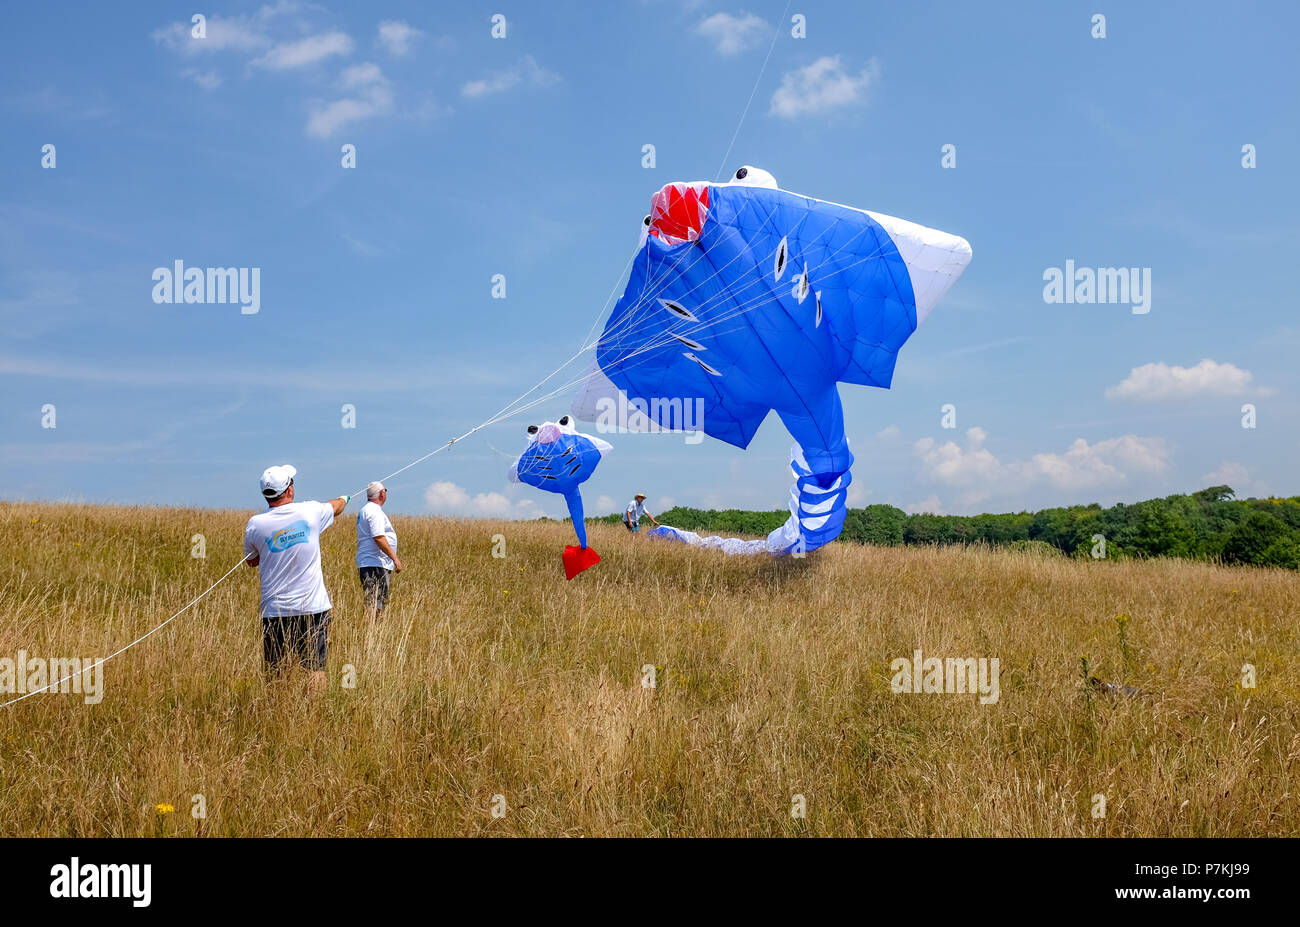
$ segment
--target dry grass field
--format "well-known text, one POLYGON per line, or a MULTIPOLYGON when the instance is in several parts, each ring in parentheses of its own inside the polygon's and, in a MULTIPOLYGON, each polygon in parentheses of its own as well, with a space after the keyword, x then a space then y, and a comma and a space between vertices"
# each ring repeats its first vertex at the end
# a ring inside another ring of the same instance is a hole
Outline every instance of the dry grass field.
MULTIPOLYGON (((1293 835, 1300 831, 1300 645, 1296 631, 1299 577, 1292 573, 1171 561, 1094 563, 978 549, 894 549, 833 545, 802 560, 734 559, 594 526, 590 540, 604 562, 565 583, 559 553, 572 536, 568 526, 394 517, 405 565, 382 623, 365 623, 353 561, 355 504, 324 537, 326 582, 334 601, 328 693, 310 699, 299 677, 269 685, 261 676, 257 577, 246 567, 174 623, 105 666, 103 702, 88 706, 78 694, 41 694, 0 710, 0 834, 37 836, 258 835, 916 836, 1220 836, 1293 835), (921 648, 927 656, 1000 658, 1000 700, 985 706, 972 694, 894 694, 889 662, 921 648), (1147 692, 1134 699, 1084 691, 1080 656, 1087 654, 1091 673, 1147 692), (1257 686, 1242 688, 1242 666, 1256 666, 1257 686), (204 795, 206 820, 190 815, 193 795, 204 795), (505 535, 506 558, 490 556, 495 533, 505 535), (805 796, 806 818, 791 817, 793 795, 805 796), (655 665, 657 688, 642 687, 644 665, 655 665), (1096 794, 1105 795, 1105 817, 1092 816, 1096 794), (355 688, 343 686, 345 664, 355 668, 355 688), (492 816, 495 795, 504 796, 504 816, 492 816)), ((0 503, 0 656, 105 656, 165 619, 238 561, 246 512, 0 503), (207 559, 191 558, 193 534, 207 536, 207 559)))

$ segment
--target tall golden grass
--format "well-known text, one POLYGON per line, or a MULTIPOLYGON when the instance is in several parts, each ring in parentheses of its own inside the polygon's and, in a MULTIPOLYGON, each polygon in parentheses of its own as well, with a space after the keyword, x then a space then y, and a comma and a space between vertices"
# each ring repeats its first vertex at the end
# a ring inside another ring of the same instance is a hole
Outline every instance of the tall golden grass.
MULTIPOLYGON (((0 710, 0 833, 7 835, 767 835, 1230 836, 1295 834, 1300 817, 1296 574, 1183 562, 1083 562, 980 549, 887 549, 835 544, 804 559, 736 558, 652 541, 603 525, 590 531, 603 563, 565 583, 558 553, 572 537, 568 526, 395 517, 406 572, 394 578, 392 602, 379 625, 366 623, 353 561, 354 511, 324 535, 324 564, 334 608, 327 694, 311 699, 299 677, 268 685, 262 675, 256 575, 244 567, 191 611, 106 666, 104 701, 88 706, 75 694, 42 694, 0 710), (974 695, 894 694, 889 663, 920 648, 927 656, 1000 658, 1001 700, 982 706, 974 695), (1135 699, 1084 693, 1083 654, 1097 676, 1149 692, 1135 699), (1257 687, 1241 687, 1245 663, 1257 667, 1257 687), (657 688, 642 686, 644 665, 656 666, 657 688), (794 795, 805 796, 806 818, 791 816, 794 795), (197 794, 205 796, 206 820, 190 815, 197 794), (505 535, 505 558, 491 556, 495 534, 505 535), (345 664, 355 668, 355 689, 342 685, 345 664), (1124 656, 1116 616, 1128 615, 1124 656), (1094 817, 1095 795, 1105 795, 1105 817, 1094 817)), ((246 511, 0 504, 0 656, 103 656, 157 625, 238 561, 246 511), (207 559, 191 558, 193 534, 207 536, 207 559)))

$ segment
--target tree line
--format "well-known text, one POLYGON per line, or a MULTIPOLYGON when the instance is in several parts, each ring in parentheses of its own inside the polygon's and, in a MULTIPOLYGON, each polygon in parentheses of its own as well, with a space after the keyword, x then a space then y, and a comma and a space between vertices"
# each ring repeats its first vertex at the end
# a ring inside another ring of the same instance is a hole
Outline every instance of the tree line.
MULTIPOLYGON (((1024 512, 966 516, 907 513, 892 505, 878 504, 848 510, 841 541, 887 546, 980 544, 1056 551, 1067 556, 1117 558, 1166 556, 1295 569, 1300 568, 1300 497, 1238 500, 1230 487, 1222 484, 1195 492, 1104 508, 1097 503, 1024 512)), ((656 516, 665 524, 702 533, 764 535, 785 522, 788 511, 704 510, 678 506, 656 516)), ((618 523, 620 514, 597 520, 618 523)))

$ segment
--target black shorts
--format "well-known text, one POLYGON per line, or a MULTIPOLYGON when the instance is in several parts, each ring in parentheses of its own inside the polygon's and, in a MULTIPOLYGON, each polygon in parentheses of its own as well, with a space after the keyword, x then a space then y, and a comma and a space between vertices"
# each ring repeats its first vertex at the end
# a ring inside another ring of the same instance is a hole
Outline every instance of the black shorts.
POLYGON ((382 567, 366 566, 359 568, 360 578, 366 607, 381 611, 385 608, 390 588, 390 571, 382 567))
POLYGON ((321 671, 325 669, 328 647, 328 631, 332 612, 327 610, 317 614, 274 617, 263 617, 264 664, 268 670, 282 671, 290 661, 295 661, 308 670, 321 671))

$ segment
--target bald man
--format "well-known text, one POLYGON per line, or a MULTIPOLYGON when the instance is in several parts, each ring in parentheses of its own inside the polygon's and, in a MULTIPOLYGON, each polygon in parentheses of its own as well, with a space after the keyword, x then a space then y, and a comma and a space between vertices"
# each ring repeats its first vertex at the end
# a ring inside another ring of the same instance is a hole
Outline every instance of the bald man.
POLYGON ((387 605, 391 572, 402 572, 402 563, 397 555, 397 536, 391 522, 382 509, 388 497, 388 491, 381 482, 371 482, 367 488, 367 501, 358 514, 357 525, 357 550, 356 561, 359 571, 367 615, 373 623, 387 605))

